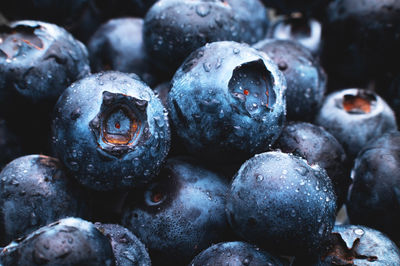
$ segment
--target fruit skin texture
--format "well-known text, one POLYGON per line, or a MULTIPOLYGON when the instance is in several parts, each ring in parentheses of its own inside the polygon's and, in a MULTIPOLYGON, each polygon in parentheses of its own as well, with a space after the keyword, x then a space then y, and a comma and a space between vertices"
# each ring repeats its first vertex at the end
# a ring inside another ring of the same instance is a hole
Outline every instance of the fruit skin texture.
POLYGON ((117 224, 107 224, 95 223, 95 227, 106 236, 108 237, 111 243, 116 260, 116 266, 150 266, 151 264, 150 258, 148 253, 143 243, 131 232, 127 229, 117 224))
POLYGON ((315 255, 322 251, 324 244, 328 239, 335 222, 336 199, 331 181, 324 170, 316 166, 310 167, 305 160, 295 156, 279 152, 266 152, 255 156, 244 163, 233 180, 227 198, 226 213, 230 224, 235 232, 246 240, 259 246, 271 252, 276 252, 282 255, 297 256, 315 255))
POLYGON ((234 42, 215 42, 198 49, 190 55, 176 73, 172 81, 172 87, 169 94, 168 103, 171 121, 177 133, 190 153, 202 159, 215 162, 227 162, 231 163, 244 160, 264 150, 266 146, 273 143, 278 137, 283 127, 285 120, 286 103, 285 96, 286 85, 285 78, 274 63, 263 53, 247 45, 234 42))
POLYGON ((332 229, 331 245, 321 262, 315 266, 346 265, 400 265, 400 251, 394 242, 389 239, 385 234, 371 228, 359 225, 337 225, 332 229))
POLYGON ((152 90, 135 75, 116 72, 106 72, 92 75, 73 84, 67 88, 55 106, 55 113, 53 121, 53 148, 60 159, 74 177, 83 185, 92 189, 102 191, 136 187, 147 183, 159 170, 169 150, 170 138, 167 114, 160 101, 154 94, 152 90))
POLYGON ((84 194, 75 182, 68 177, 58 159, 42 155, 27 155, 16 159, 11 162, 4 168, 0 174, 0 239, 1 243, 6 244, 35 230, 59 219, 70 216, 88 216, 88 210, 87 203, 84 194))
POLYGON ((226 265, 238 265, 261 266, 266 266, 270 265, 283 266, 282 262, 278 259, 267 252, 261 250, 255 246, 245 242, 224 242, 213 245, 200 253, 194 258, 190 264, 192 266, 203 266, 226 265))
POLYGON ((359 151, 372 139, 377 137, 388 131, 397 129, 396 121, 393 110, 389 106, 380 96, 373 92, 361 89, 345 89, 331 93, 326 97, 322 106, 315 120, 315 124, 322 126, 338 140, 342 145, 350 159, 354 159, 359 151), (370 101, 370 112, 362 112, 356 108, 347 112, 343 105, 346 97, 356 97, 360 96, 370 101))
POLYGON ((69 217, 58 221, 43 227, 37 230, 23 238, 18 239, 7 246, 3 250, 0 254, 0 263, 5 266, 14 266, 47 265, 51 266, 62 265, 77 265, 100 266, 115 266, 115 260, 110 242, 92 223, 78 218, 69 217))
POLYGON ((145 43, 146 48, 151 59, 160 69, 172 75, 190 53, 208 43, 219 41, 233 41, 250 43, 254 43, 261 39, 265 36, 269 22, 265 8, 259 0, 214 0, 210 1, 206 0, 162 0, 155 3, 148 12, 144 20, 143 38, 145 43))
POLYGON ((351 182, 350 175, 350 169, 351 167, 344 150, 342 146, 331 134, 321 127, 305 122, 291 122, 286 125, 277 141, 275 143, 273 147, 280 150, 285 153, 291 153, 303 158, 311 165, 318 164, 321 168, 325 169, 334 186, 335 193, 337 197, 337 208, 339 209, 346 200, 348 188, 351 182))
POLYGON ((155 81, 155 77, 152 76, 150 68, 150 62, 144 48, 142 36, 143 20, 138 18, 115 18, 117 19, 112 19, 100 26, 90 39, 88 43, 88 51, 89 51, 91 67, 93 72, 98 72, 106 70, 114 70, 129 73, 133 73, 137 74, 147 83, 151 85, 155 81))
POLYGON ((146 191, 132 191, 126 202, 121 224, 133 232, 148 247, 153 265, 187 265, 196 254, 212 244, 226 240, 231 233, 225 214, 225 199, 228 188, 227 180, 195 164, 188 159, 178 158, 169 159, 158 177, 150 183, 146 191))
POLYGON ((0 26, 0 37, 7 38, 0 46, 0 100, 2 111, 7 113, 11 111, 7 107, 18 102, 22 105, 24 102, 33 103, 38 103, 49 101, 55 102, 64 89, 74 81, 82 78, 87 75, 90 71, 87 49, 83 44, 75 39, 65 30, 57 25, 38 21, 24 20, 14 22, 7 26, 0 26), (12 44, 14 37, 17 41, 12 44), (11 50, 15 48, 16 46, 17 50, 11 50))
POLYGON ((255 44, 253 47, 267 54, 278 66, 280 71, 284 74, 287 85, 286 93, 287 111, 287 120, 294 121, 313 121, 322 103, 326 89, 326 83, 327 77, 321 66, 308 49, 294 41, 266 39, 255 44))
POLYGON ((352 176, 353 182, 350 188, 346 205, 349 218, 352 224, 361 224, 381 231, 388 235, 393 241, 400 241, 400 233, 397 229, 400 222, 400 204, 399 200, 400 192, 400 176, 399 172, 400 164, 400 132, 394 131, 387 133, 376 139, 370 141, 358 155, 352 171, 352 176))

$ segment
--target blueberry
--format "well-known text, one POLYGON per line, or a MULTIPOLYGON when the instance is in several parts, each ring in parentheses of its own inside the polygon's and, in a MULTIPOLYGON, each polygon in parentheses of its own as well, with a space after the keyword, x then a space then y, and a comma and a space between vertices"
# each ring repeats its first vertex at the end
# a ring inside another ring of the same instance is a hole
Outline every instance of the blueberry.
POLYGON ((350 159, 354 159, 358 153, 368 141, 379 136, 388 131, 397 129, 396 119, 392 110, 384 100, 374 92, 366 90, 365 89, 346 89, 331 93, 326 97, 322 106, 316 118, 315 123, 323 127, 337 139, 342 145, 350 159))
POLYGON ((284 264, 277 258, 265 251, 260 250, 259 248, 255 246, 245 242, 224 242, 213 245, 200 253, 194 258, 190 264, 190 266, 203 266, 226 265, 238 265, 261 266, 267 266, 272 265, 279 266, 284 264))
POLYGON ((138 74, 143 80, 150 85, 154 84, 156 78, 151 74, 150 63, 147 57, 143 44, 142 36, 143 20, 136 18, 116 18, 109 21, 98 28, 98 29, 91 38, 88 44, 88 48, 90 56, 90 60, 92 71, 97 72, 104 70, 115 70, 123 72, 134 73, 138 74))
POLYGON ((280 149, 282 152, 289 153, 302 157, 311 165, 317 164, 326 171, 333 184, 335 192, 337 196, 337 208, 339 209, 346 199, 347 191, 351 181, 350 178, 350 166, 343 148, 341 144, 331 134, 321 127, 316 126, 312 124, 303 122, 291 122, 285 126, 280 136, 274 145, 274 147, 280 149))
POLYGON ((304 46, 309 49, 314 56, 318 57, 321 51, 322 41, 321 37, 322 33, 322 24, 317 20, 312 18, 296 17, 291 17, 287 18, 282 18, 278 19, 273 23, 269 29, 267 34, 268 38, 280 40, 290 40, 298 42, 304 46))
POLYGON ((327 10, 327 16, 324 23, 323 32, 324 45, 322 58, 323 64, 329 75, 332 81, 339 79, 342 80, 346 87, 351 86, 365 86, 379 76, 387 72, 398 72, 397 62, 400 60, 400 53, 398 48, 400 44, 400 39, 398 34, 400 31, 400 17, 397 12, 400 8, 400 1, 391 1, 369 0, 364 1, 354 0, 339 0, 337 1, 332 1, 327 10))
POLYGON ((399 131, 389 132, 376 139, 370 141, 357 156, 352 173, 353 182, 350 188, 348 200, 346 204, 349 218, 352 224, 360 224, 380 230, 396 241, 400 241, 400 234, 397 228, 400 221, 400 176, 398 170, 400 166, 400 132, 399 131))
POLYGON ((316 165, 312 167, 302 158, 279 152, 266 152, 255 156, 244 163, 233 180, 227 199, 226 211, 229 222, 236 233, 248 241, 264 248, 269 251, 292 256, 315 256, 321 252, 325 242, 327 241, 335 221, 336 199, 331 181, 324 170, 316 165))
POLYGON ((88 209, 83 193, 77 186, 65 173, 58 159, 42 155, 28 155, 14 160, 5 167, 0 174, 0 242, 7 243, 16 238, 20 237, 61 218, 72 216, 82 216, 87 215, 88 209))
POLYGON ((287 119, 294 121, 313 121, 315 116, 321 105, 326 89, 326 74, 318 62, 306 48, 295 42, 286 40, 280 40, 266 39, 254 45, 253 47, 266 53, 278 66, 286 78, 287 84, 286 96, 287 106, 287 119))
POLYGON ((50 130, 49 124, 51 111, 57 99, 66 87, 74 81, 86 76, 90 71, 87 51, 83 44, 76 40, 66 31, 57 25, 36 21, 19 21, 6 25, 0 26, 0 112, 3 117, 8 120, 10 127, 21 136, 24 145, 31 152, 45 152, 42 146, 48 145, 50 130))
POLYGON ((389 239, 386 235, 376 230, 364 226, 356 225, 336 225, 332 232, 332 238, 330 247, 324 255, 323 255, 321 263, 317 264, 320 266, 341 265, 400 265, 400 252, 396 244, 389 239))
POLYGON ((254 43, 265 36, 267 27, 269 22, 265 8, 258 0, 186 0, 182 1, 172 0, 160 0, 147 12, 144 22, 143 36, 146 48, 152 61, 164 72, 172 75, 190 53, 206 44, 211 42, 228 40, 232 41, 254 43))
POLYGON ((217 162, 223 161, 231 163, 244 160, 259 152, 263 151, 266 146, 273 143, 279 135, 284 124, 286 104, 284 95, 286 84, 284 77, 277 67, 265 54, 247 45, 234 42, 216 42, 205 46, 193 52, 179 69, 172 80, 172 87, 169 95, 168 104, 170 111, 171 122, 190 153, 205 160, 217 162))
POLYGON ((0 263, 5 266, 18 265, 18 266, 39 265, 72 265, 111 266, 115 265, 115 260, 110 242, 93 224, 84 220, 77 218, 65 218, 41 228, 35 231, 23 238, 17 239, 4 248, 0 255, 0 263))
POLYGON ((119 225, 115 224, 107 224, 95 223, 96 228, 110 239, 113 250, 116 260, 116 266, 150 266, 151 264, 150 258, 148 253, 143 243, 131 232, 127 229, 119 225))
POLYGON ((158 172, 168 152, 170 140, 168 121, 166 112, 160 101, 149 87, 135 76, 118 72, 107 72, 92 75, 77 82, 68 87, 59 99, 55 107, 55 113, 53 123, 53 148, 60 159, 77 180, 82 184, 94 190, 104 191, 125 188, 131 188, 145 184, 158 172))
POLYGON ((182 159, 169 159, 157 179, 150 183, 145 191, 133 191, 128 198, 122 220, 122 224, 134 233, 149 249, 150 256, 154 265, 186 265, 200 251, 206 248, 213 243, 219 242, 227 239, 229 231, 229 226, 225 216, 225 198, 228 187, 227 181, 215 174, 193 163, 182 159))

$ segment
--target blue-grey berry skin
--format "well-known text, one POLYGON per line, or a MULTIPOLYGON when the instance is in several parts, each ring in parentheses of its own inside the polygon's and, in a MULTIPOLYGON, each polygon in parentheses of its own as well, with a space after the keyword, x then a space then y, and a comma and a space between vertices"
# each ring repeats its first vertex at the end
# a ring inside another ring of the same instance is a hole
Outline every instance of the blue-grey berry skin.
POLYGON ((213 245, 200 253, 195 257, 189 265, 192 266, 206 266, 223 265, 227 265, 260 266, 283 266, 283 263, 277 258, 265 251, 261 250, 257 247, 248 243, 244 242, 240 242, 224 242, 213 245))
POLYGON ((227 198, 226 212, 231 226, 238 235, 250 242, 266 248, 266 250, 284 255, 301 256, 308 254, 316 255, 320 252, 332 229, 335 221, 336 199, 331 181, 324 170, 316 166, 311 167, 304 159, 292 155, 279 152, 266 152, 255 156, 244 163, 233 180, 227 198))
POLYGON ((22 238, 17 239, 4 248, 0 254, 0 263, 4 266, 26 266, 47 265, 51 266, 64 265, 107 266, 115 266, 115 260, 112 247, 107 237, 100 232, 92 223, 78 218, 71 217, 62 219, 41 228, 22 238))
POLYGON ((92 75, 73 84, 67 88, 55 106, 55 113, 53 121, 53 148, 60 159, 76 179, 85 186, 95 190, 108 191, 117 189, 137 187, 146 183, 158 172, 169 150, 170 139, 168 119, 167 114, 161 102, 150 88, 135 75, 113 72, 106 72, 92 75))
POLYGON ((400 220, 400 199, 400 132, 396 131, 388 132, 377 138, 370 141, 359 153, 355 161, 351 176, 352 178, 352 183, 348 192, 348 198, 346 203, 348 216, 352 224, 361 224, 378 230, 389 236, 393 241, 400 241, 400 234, 398 227, 400 220))
POLYGON ((400 251, 394 242, 381 232, 368 227, 357 225, 336 225, 332 231, 331 243, 329 248, 319 263, 315 264, 319 266, 342 265, 350 265, 371 266, 376 265, 380 266, 395 265, 400 265, 400 251))
POLYGON ((265 37, 269 21, 266 10, 259 0, 226 0, 222 1, 196 0, 162 0, 155 3, 147 13, 144 22, 143 37, 145 45, 150 57, 155 64, 166 73, 173 74, 189 54, 207 43, 219 41, 233 41, 250 43, 254 43, 265 37))
POLYGON ((171 120, 177 133, 182 140, 190 153, 203 159, 216 161, 235 162, 248 158, 257 153, 262 152, 263 148, 274 142, 278 137, 281 131, 285 120, 286 104, 285 96, 286 84, 285 78, 273 61, 268 58, 266 54, 248 46, 249 45, 226 41, 208 44, 192 53, 178 70, 173 78, 168 100, 171 120))
POLYGON ((115 262, 116 266, 151 266, 151 261, 147 250, 143 243, 130 231, 124 227, 120 225, 116 224, 107 224, 95 223, 95 227, 106 236, 108 237, 111 243, 113 250, 115 258, 115 262))
POLYGON ((331 93, 325 99, 323 104, 316 117, 315 124, 322 126, 338 140, 343 146, 349 158, 354 159, 359 151, 371 140, 381 135, 386 132, 393 130, 397 130, 397 125, 395 116, 393 111, 387 103, 378 95, 374 92, 362 89, 352 88, 350 89, 345 89, 331 93))
POLYGON ((0 36, 3 40, 0 44, 0 102, 3 108, 16 100, 32 103, 38 103, 51 100, 55 102, 61 93, 73 82, 86 76, 90 71, 88 53, 85 46, 64 29, 54 24, 37 21, 27 20, 23 20, 14 22, 7 26, 1 26, 0 31, 0 36))
POLYGON ((88 49, 90 57, 90 63, 92 68, 92 72, 98 72, 106 70, 114 70, 122 72, 138 74, 144 81, 150 85, 154 84, 156 80, 151 71, 150 64, 147 54, 144 48, 142 36, 143 19, 130 17, 126 18, 118 18, 112 19, 100 26, 90 39, 88 43, 88 49))
POLYGON ((83 192, 76 182, 66 175, 65 171, 58 159, 42 155, 28 155, 16 159, 11 162, 4 168, 0 174, 0 242, 7 244, 14 239, 21 237, 41 227, 65 217, 74 216, 84 217, 88 215, 88 206, 83 192))
POLYGON ((228 188, 227 180, 186 159, 180 158, 168 159, 166 164, 158 177, 150 183, 148 188, 144 191, 133 191, 126 201, 121 224, 132 231, 146 246, 149 250, 153 265, 187 265, 197 253, 215 243, 227 240, 231 233, 225 214, 225 199, 228 188))
POLYGON ((313 121, 323 101, 326 88, 327 77, 323 69, 316 58, 315 58, 308 49, 296 42, 287 40, 266 39, 255 44, 253 47, 266 53, 278 66, 286 78, 287 86, 286 94, 287 110, 287 120, 296 121, 313 121))

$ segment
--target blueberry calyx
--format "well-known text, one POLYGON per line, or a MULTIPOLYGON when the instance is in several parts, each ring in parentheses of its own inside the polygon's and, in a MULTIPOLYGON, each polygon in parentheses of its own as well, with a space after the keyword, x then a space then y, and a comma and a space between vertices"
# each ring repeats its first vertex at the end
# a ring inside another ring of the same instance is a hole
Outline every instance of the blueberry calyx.
POLYGON ((231 94, 235 100, 231 105, 233 109, 250 117, 260 113, 262 108, 266 108, 268 111, 272 111, 276 100, 276 96, 273 87, 273 78, 271 73, 267 69, 262 59, 245 63, 238 66, 233 70, 231 80, 230 78, 228 86, 231 94))
POLYGON ((356 95, 348 94, 344 95, 342 103, 343 109, 349 113, 354 114, 367 114, 371 112, 371 108, 372 110, 376 104, 376 98, 373 94, 369 93, 366 91, 358 91, 356 95))
POLYGON ((332 233, 331 242, 332 240, 332 247, 330 251, 326 256, 332 257, 332 263, 335 265, 354 265, 354 259, 361 260, 366 260, 370 262, 378 261, 378 257, 374 256, 368 256, 357 253, 358 246, 360 243, 360 238, 364 235, 364 231, 360 228, 357 229, 353 230, 354 234, 350 235, 346 235, 344 240, 342 235, 338 233, 332 233))
POLYGON ((148 103, 148 100, 144 99, 138 99, 122 94, 105 91, 103 94, 103 101, 99 112, 95 118, 89 124, 98 144, 98 151, 102 154, 106 153, 112 156, 119 158, 131 151, 149 139, 150 135, 146 111, 148 103))
POLYGON ((23 53, 23 49, 30 49, 34 48, 41 51, 44 47, 44 42, 35 34, 35 30, 42 27, 39 25, 35 26, 19 25, 15 27, 4 26, 0 26, 0 56, 4 56, 8 59, 12 59, 23 53))

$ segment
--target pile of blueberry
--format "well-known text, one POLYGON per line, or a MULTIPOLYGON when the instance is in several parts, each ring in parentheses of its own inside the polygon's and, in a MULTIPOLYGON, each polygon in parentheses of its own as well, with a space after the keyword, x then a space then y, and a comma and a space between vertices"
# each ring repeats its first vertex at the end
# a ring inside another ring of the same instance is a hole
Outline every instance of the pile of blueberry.
POLYGON ((400 135, 397 124, 400 118, 400 0, 57 0, 14 0, 1 2, 0 10, 0 265, 108 265, 112 266, 183 265, 253 265, 319 266, 338 265, 400 265, 400 135))

